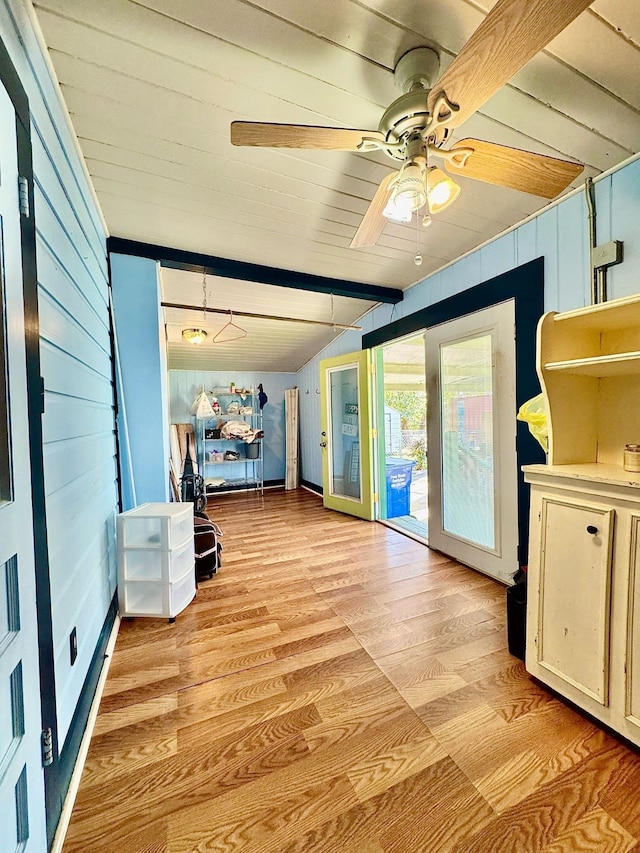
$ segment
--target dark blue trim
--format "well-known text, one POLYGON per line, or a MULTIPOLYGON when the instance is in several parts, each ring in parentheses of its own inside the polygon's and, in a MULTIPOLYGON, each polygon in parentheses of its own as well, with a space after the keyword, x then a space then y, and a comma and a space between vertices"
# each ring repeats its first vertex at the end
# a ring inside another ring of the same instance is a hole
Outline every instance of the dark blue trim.
POLYGON ((310 481, 305 480, 301 478, 301 485, 318 494, 318 495, 323 496, 323 487, 316 484, 310 481))
POLYGON ((105 660, 105 652, 117 613, 117 595, 114 595, 99 637, 80 695, 73 717, 70 724, 62 751, 50 769, 54 778, 55 784, 49 784, 47 788, 47 820, 49 836, 50 815, 55 817, 54 832, 59 819, 86 728, 89 715, 105 660))
MULTIPOLYGON (((377 329, 363 336, 362 349, 368 349, 511 299, 515 301, 516 387, 516 405, 518 409, 525 401, 541 392, 536 371, 536 332, 538 320, 544 311, 544 259, 541 257, 512 270, 377 329)), ((541 447, 531 435, 526 424, 517 421, 516 447, 518 470, 518 493, 519 565, 526 565, 528 556, 529 489, 524 482, 521 465, 545 462, 545 457, 541 447)))
POLYGON ((385 303, 397 303, 403 300, 403 292, 392 288, 298 272, 166 247, 110 236, 107 241, 108 252, 152 259, 159 262, 165 267, 200 273, 205 272, 209 275, 215 275, 227 278, 256 282, 290 288, 385 303))

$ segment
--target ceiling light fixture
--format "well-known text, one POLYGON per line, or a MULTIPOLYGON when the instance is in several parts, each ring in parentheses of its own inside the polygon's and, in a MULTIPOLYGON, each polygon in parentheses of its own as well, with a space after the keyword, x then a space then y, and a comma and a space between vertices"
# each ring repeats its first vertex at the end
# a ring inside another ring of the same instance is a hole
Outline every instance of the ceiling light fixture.
POLYGON ((182 330, 182 338, 187 342, 191 344, 200 345, 207 339, 207 332, 200 328, 189 328, 182 330))
MULTIPOLYGON (((203 344, 207 337, 207 333, 204 328, 188 328, 182 330, 182 339, 191 344, 198 345, 203 344)), ((203 301, 202 307, 203 315, 203 326, 206 321, 207 306, 206 285, 206 272, 203 267, 203 279, 202 283, 203 301)))
POLYGON ((460 186, 441 170, 436 167, 432 167, 427 174, 427 195, 430 214, 436 214, 441 212, 449 206, 458 196, 461 190, 460 186))
POLYGON ((385 217, 398 222, 410 222, 412 212, 423 207, 427 200, 427 194, 425 186, 425 172, 424 167, 414 160, 405 161, 399 173, 390 185, 394 189, 383 211, 385 217))
POLYGON ((426 226, 430 221, 430 214, 442 213, 460 194, 460 186, 441 170, 437 167, 425 168, 424 161, 420 162, 420 157, 405 163, 390 185, 392 192, 383 211, 383 216, 398 223, 410 223, 413 212, 427 206, 423 222, 426 226))

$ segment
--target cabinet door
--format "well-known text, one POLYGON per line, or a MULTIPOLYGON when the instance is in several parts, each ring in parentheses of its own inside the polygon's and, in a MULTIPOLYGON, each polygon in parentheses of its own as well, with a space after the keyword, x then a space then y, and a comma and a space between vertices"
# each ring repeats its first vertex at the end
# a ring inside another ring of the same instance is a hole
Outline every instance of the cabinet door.
POLYGON ((608 705, 609 653, 609 626, 614 510, 543 496, 542 505, 537 657, 540 666, 602 705, 608 705))
POLYGON ((626 635, 627 641, 626 653, 625 706, 625 715, 628 722, 640 727, 640 517, 632 514, 630 565, 628 618, 626 635))

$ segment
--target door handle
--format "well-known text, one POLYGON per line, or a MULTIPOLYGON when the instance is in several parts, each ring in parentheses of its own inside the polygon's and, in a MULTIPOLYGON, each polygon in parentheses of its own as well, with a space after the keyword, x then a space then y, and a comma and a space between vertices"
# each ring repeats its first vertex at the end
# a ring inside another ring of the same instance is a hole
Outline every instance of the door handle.
POLYGON ((592 525, 587 525, 586 530, 589 534, 594 535, 598 533, 598 529, 596 526, 592 525))
POLYGON ((325 447, 327 446, 327 442, 325 441, 321 441, 320 444, 320 446, 324 448, 325 447))

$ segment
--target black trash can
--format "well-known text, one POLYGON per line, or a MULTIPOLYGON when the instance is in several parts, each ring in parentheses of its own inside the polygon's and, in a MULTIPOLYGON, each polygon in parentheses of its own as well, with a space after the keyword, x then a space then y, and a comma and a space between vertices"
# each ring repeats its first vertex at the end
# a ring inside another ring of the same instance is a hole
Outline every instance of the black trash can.
POLYGON ((524 661, 525 659, 526 627, 527 587, 526 580, 507 588, 507 629, 508 649, 510 654, 524 661))

